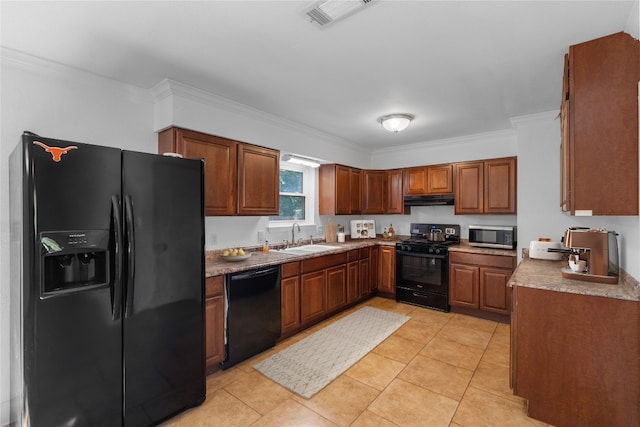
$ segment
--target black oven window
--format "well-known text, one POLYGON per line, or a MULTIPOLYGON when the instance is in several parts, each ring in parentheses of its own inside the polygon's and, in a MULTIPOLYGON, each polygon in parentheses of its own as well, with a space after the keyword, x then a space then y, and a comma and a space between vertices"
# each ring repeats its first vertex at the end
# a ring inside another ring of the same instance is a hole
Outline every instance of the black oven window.
POLYGON ((402 261, 402 280, 430 286, 439 286, 446 285, 443 281, 443 259, 407 256, 403 256, 402 261))

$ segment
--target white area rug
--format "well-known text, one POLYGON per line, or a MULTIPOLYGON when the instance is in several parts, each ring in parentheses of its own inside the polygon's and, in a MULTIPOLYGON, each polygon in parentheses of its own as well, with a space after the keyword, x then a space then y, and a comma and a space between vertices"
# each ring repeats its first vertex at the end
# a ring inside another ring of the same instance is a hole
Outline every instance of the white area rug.
POLYGON ((303 397, 310 398, 359 360, 411 318, 370 307, 364 307, 285 349, 252 366, 264 375, 303 397))

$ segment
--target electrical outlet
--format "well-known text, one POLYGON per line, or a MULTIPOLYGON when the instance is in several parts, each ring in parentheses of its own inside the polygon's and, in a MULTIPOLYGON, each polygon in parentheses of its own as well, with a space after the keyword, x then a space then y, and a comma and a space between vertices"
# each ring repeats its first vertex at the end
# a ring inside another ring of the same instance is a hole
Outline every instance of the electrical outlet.
POLYGON ((317 225, 316 230, 317 235, 321 235, 324 234, 324 227, 321 225, 317 225))

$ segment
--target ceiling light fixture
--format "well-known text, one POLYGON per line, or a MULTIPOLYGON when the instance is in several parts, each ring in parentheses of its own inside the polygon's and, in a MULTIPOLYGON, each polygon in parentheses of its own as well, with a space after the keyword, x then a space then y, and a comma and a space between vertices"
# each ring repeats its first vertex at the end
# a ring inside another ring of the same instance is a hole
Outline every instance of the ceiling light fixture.
POLYGON ((387 115, 380 117, 379 121, 386 130, 396 133, 401 131, 407 128, 412 120, 416 117, 410 114, 398 113, 400 114, 393 114, 387 115))
POLYGON ((355 12, 374 0, 327 0, 318 3, 306 13, 310 18, 321 26, 328 24, 334 21, 345 17, 355 12))
POLYGON ((321 166, 319 162, 315 160, 303 157, 301 157, 289 154, 286 154, 282 156, 281 160, 287 162, 298 164, 314 168, 321 166))

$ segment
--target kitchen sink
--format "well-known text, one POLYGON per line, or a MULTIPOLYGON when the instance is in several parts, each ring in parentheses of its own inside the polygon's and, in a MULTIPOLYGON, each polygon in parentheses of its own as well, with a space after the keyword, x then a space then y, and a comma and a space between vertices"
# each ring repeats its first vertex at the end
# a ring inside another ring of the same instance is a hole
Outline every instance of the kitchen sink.
POLYGON ((335 246, 317 245, 307 245, 295 247, 285 248, 287 249, 272 250, 272 251, 281 253, 285 253, 297 255, 308 255, 314 253, 319 253, 332 250, 339 249, 335 246))

